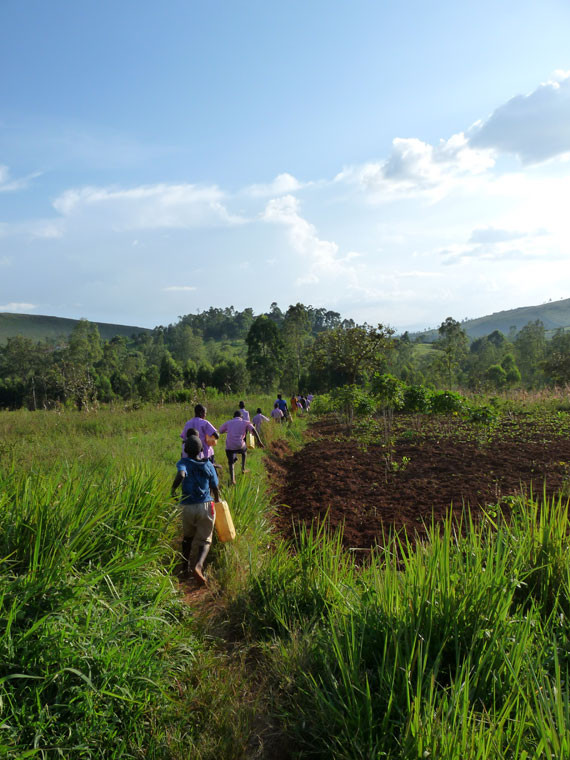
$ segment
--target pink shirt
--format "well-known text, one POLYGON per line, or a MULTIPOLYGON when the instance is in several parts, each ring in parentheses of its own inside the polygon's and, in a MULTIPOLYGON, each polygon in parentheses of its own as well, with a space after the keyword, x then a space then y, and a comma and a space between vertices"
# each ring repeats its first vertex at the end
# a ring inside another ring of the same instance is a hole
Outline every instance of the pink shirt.
POLYGON ((255 415, 253 419, 253 423, 258 431, 258 433, 262 423, 262 422, 270 420, 267 417, 260 413, 259 413, 255 415))
MULTIPOLYGON (((199 417, 195 417, 187 421, 180 435, 184 442, 186 439, 188 429, 193 428, 197 430, 203 447, 202 452, 198 455, 198 459, 207 459, 215 453, 213 447, 207 445, 205 437, 206 435, 210 436, 217 432, 216 428, 207 420, 199 417)), ((182 457, 186 457, 186 454, 183 447, 182 457)))
POLYGON ((250 416, 248 411, 244 409, 240 409, 241 418, 247 421, 250 421, 250 416))
POLYGON ((218 431, 221 433, 227 433, 226 444, 226 449, 232 451, 237 451, 243 449, 246 433, 249 431, 253 432, 254 428, 251 422, 245 420, 240 417, 235 417, 222 424, 218 431))
POLYGON ((275 420, 279 420, 284 416, 282 411, 279 408, 275 408, 271 411, 271 415, 275 420))

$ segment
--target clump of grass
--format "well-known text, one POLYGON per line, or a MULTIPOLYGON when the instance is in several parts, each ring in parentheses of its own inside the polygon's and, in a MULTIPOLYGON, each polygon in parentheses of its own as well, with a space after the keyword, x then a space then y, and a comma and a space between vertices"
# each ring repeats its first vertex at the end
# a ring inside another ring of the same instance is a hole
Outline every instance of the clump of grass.
POLYGON ((255 637, 277 637, 282 642, 273 658, 273 668, 289 686, 283 714, 291 740, 303 757, 344 758, 394 757, 483 758, 537 757, 546 750, 561 758, 570 728, 568 707, 566 606, 570 589, 567 584, 569 552, 565 504, 557 500, 538 506, 523 500, 510 523, 485 520, 456 532, 450 519, 440 530, 434 525, 426 542, 414 546, 396 538, 371 558, 370 564, 357 573, 339 557, 335 541, 321 541, 317 556, 311 556, 309 576, 303 573, 311 545, 301 543, 299 551, 271 558, 251 583, 244 623, 255 637), (559 592, 552 594, 554 584, 560 583, 559 592))

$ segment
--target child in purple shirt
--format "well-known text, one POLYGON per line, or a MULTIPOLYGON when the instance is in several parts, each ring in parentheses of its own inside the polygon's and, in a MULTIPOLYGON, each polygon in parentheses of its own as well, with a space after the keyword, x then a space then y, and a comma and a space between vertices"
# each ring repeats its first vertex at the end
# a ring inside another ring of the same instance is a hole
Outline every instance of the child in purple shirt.
POLYGON ((251 432, 257 440, 260 448, 264 447, 255 428, 249 421, 243 419, 239 410, 234 413, 233 418, 223 423, 219 429, 220 434, 226 433, 226 455, 228 460, 230 479, 232 485, 236 484, 234 466, 237 459, 237 455, 240 454, 242 459, 242 473, 246 472, 245 465, 247 453, 247 448, 245 442, 245 437, 247 432, 251 432))
POLYGON ((262 414, 261 408, 257 408, 257 412, 252 421, 258 433, 260 432, 261 426, 263 422, 269 421, 269 418, 262 414))
POLYGON ((217 429, 206 419, 206 409, 202 404, 197 404, 194 408, 195 416, 186 422, 180 436, 183 441, 182 457, 186 457, 184 446, 188 433, 188 429, 195 428, 202 443, 202 451, 198 456, 198 460, 207 459, 214 464, 214 450, 206 438, 212 439, 212 437, 218 440, 219 436, 217 429))
POLYGON ((250 421, 250 416, 249 412, 245 409, 245 405, 244 401, 240 401, 239 404, 239 409, 242 419, 247 420, 245 421, 250 421))

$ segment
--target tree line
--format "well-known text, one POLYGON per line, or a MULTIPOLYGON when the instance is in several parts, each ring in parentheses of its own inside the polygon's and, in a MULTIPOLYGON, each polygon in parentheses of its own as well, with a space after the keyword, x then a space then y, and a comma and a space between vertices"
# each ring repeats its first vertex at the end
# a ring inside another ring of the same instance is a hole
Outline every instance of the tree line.
POLYGON ((283 312, 275 302, 266 313, 255 316, 252 309, 214 308, 180 317, 177 323, 127 338, 119 336, 103 341, 95 324, 80 319, 67 339, 37 341, 19 336, 9 338, 0 351, 0 408, 42 409, 61 405, 82 408, 115 400, 150 401, 190 401, 198 387, 221 393, 240 393, 251 390, 324 393, 338 386, 370 383, 374 375, 388 373, 410 385, 424 385, 435 388, 468 387, 477 390, 499 390, 516 386, 537 387, 570 382, 570 334, 559 331, 548 341, 541 321, 532 322, 508 338, 498 331, 470 342, 460 323, 450 317, 440 325, 436 344, 420 346, 406 334, 395 336, 392 329, 384 325, 360 325, 336 312, 297 303, 283 312))

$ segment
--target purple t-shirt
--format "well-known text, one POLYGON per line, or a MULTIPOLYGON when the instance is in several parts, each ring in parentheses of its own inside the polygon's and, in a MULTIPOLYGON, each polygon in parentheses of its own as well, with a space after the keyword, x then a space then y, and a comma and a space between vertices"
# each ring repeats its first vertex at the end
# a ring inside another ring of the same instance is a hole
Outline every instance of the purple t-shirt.
POLYGON ((247 421, 250 421, 250 417, 249 412, 245 409, 240 409, 241 418, 247 421))
POLYGON ((262 422, 266 421, 270 421, 269 420, 266 416, 261 413, 259 413, 254 416, 252 421, 258 431, 258 433, 262 423, 262 422))
POLYGON ((278 408, 274 408, 271 412, 271 416, 276 420, 280 420, 284 415, 282 411, 278 408))
MULTIPOLYGON (((197 429, 203 447, 202 452, 198 455, 198 459, 207 459, 215 453, 213 447, 207 445, 205 437, 206 435, 210 436, 217 432, 216 428, 209 422, 205 419, 198 417, 194 417, 186 422, 181 434, 180 436, 185 442, 187 435, 187 431, 191 428, 197 429)), ((183 446, 182 458, 187 457, 183 446)))
POLYGON ((222 424, 218 431, 221 433, 227 433, 226 444, 226 449, 232 451, 237 451, 243 449, 246 433, 249 431, 254 432, 254 427, 250 422, 239 417, 235 417, 222 424))

